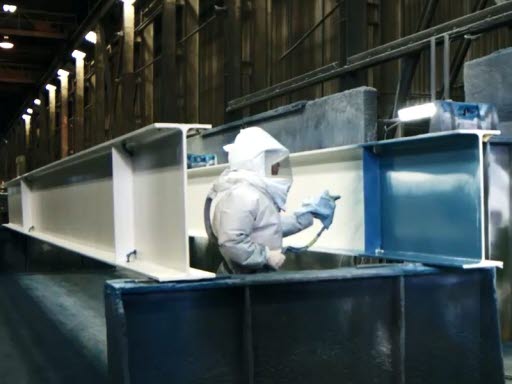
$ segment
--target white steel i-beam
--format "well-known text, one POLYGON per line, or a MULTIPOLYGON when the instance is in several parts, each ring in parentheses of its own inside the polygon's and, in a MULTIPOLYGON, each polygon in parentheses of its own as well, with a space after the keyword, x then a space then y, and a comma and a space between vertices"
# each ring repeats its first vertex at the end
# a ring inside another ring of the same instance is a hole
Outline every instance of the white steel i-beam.
MULTIPOLYGON (((186 171, 186 129, 191 128, 209 128, 204 125, 154 124, 28 173, 7 183, 10 222, 7 227, 27 235, 111 264, 136 271, 161 281, 214 276, 189 267, 188 237, 204 236, 203 207, 209 189, 226 165, 186 171)), ((487 226, 484 199, 484 143, 498 131, 460 130, 434 133, 407 138, 298 153, 290 156, 295 179, 286 205, 292 213, 305 198, 316 196, 326 190, 341 195, 331 227, 322 236, 311 250, 348 255, 355 255, 467 268, 483 266, 500 266, 500 262, 488 259, 485 231, 487 226)), ((284 245, 303 246, 312 239, 320 228, 320 223, 287 239, 284 245)))
POLYGON ((7 227, 27 235, 104 262, 135 271, 161 281, 212 276, 212 274, 190 268, 189 261, 186 206, 187 194, 186 130, 190 128, 210 128, 208 125, 164 124, 157 123, 58 161, 8 182, 10 221, 7 227))

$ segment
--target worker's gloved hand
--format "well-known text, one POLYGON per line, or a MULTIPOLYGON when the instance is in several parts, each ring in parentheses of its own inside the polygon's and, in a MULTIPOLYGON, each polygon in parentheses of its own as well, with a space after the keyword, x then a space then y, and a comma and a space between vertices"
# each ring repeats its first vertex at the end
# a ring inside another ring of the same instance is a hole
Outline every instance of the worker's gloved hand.
POLYGON ((302 207, 298 210, 301 212, 307 212, 311 213, 313 217, 321 221, 324 227, 328 229, 332 223, 336 206, 336 201, 341 197, 338 195, 330 195, 327 189, 324 193, 317 197, 312 199, 308 199, 303 202, 302 207))
POLYGON ((282 249, 273 250, 269 250, 267 247, 267 261, 270 266, 274 269, 277 270, 281 267, 285 260, 286 259, 281 250, 282 249))

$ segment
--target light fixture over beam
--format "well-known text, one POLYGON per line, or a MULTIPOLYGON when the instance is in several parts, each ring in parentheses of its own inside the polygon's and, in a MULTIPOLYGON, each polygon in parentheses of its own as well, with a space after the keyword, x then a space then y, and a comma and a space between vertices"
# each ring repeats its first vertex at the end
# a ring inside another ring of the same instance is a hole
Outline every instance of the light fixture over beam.
POLYGON ((14 44, 9 41, 9 37, 8 36, 4 36, 2 41, 0 43, 0 48, 5 49, 12 49, 14 46, 14 44))
POLYGON ((5 13, 15 13, 17 9, 17 5, 3 4, 2 8, 5 13))
POLYGON ((69 72, 63 69, 59 69, 57 72, 57 75, 61 78, 68 77, 69 73, 69 72))
POLYGON ((405 122, 412 121, 416 121, 430 118, 434 116, 437 110, 435 103, 428 103, 426 104, 418 105, 405 108, 398 110, 398 116, 401 122, 405 122))
POLYGON ((97 40, 97 34, 93 31, 89 31, 85 36, 85 40, 86 40, 94 44, 96 44, 97 40))
POLYGON ((74 50, 71 55, 72 55, 72 57, 78 60, 83 60, 85 58, 86 54, 83 52, 78 50, 74 50))

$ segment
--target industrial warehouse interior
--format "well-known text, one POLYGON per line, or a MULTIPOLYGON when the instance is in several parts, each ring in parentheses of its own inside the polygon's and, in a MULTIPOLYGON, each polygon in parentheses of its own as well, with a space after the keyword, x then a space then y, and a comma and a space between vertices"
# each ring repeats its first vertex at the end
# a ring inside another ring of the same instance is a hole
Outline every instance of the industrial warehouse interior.
POLYGON ((0 7, 0 384, 309 383, 492 384, 512 381, 512 0, 7 0, 0 7))

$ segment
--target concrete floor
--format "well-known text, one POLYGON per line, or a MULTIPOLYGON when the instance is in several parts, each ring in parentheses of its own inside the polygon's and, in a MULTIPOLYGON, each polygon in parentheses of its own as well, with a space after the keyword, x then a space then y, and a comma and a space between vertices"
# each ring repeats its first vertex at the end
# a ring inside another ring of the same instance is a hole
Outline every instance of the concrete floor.
POLYGON ((0 370, 3 383, 29 384, 48 383, 107 383, 106 329, 105 325, 103 299, 103 285, 106 280, 124 278, 124 274, 114 271, 94 271, 90 272, 80 272, 29 274, 20 273, 0 275, 0 370))
POLYGON ((503 345, 503 354, 504 364, 505 376, 507 383, 512 383, 512 342, 508 342, 503 345))
POLYGON ((107 354, 103 291, 105 281, 123 278, 140 278, 141 276, 115 269, 111 267, 37 241, 30 240, 0 227, 0 384, 62 384, 67 383, 80 384, 91 383, 100 384, 107 383, 107 354))

